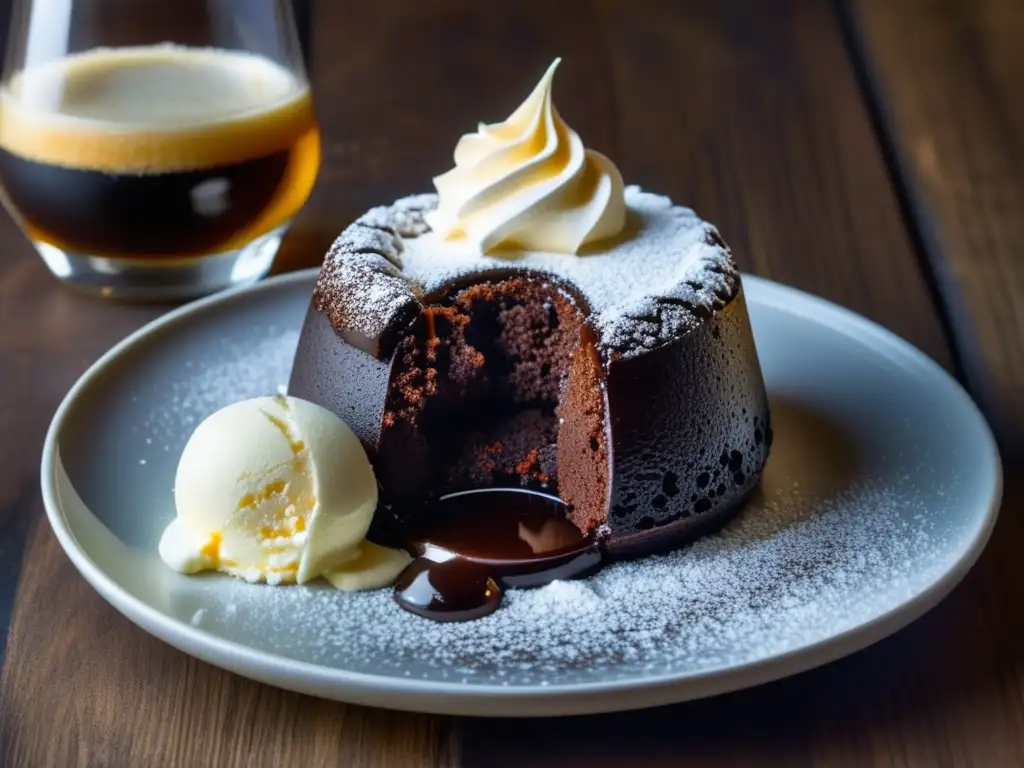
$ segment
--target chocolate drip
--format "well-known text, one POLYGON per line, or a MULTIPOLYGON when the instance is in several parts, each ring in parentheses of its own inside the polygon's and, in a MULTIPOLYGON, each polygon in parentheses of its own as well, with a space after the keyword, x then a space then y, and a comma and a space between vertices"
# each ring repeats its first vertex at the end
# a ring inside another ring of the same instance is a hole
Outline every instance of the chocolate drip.
POLYGON ((541 586, 555 580, 576 578, 591 573, 600 566, 602 555, 594 537, 584 537, 566 518, 566 507, 560 500, 547 494, 513 489, 488 489, 448 495, 423 511, 411 523, 407 531, 412 549, 421 555, 405 570, 395 587, 395 600, 405 609, 437 621, 468 620, 488 614, 498 607, 502 588, 541 586))

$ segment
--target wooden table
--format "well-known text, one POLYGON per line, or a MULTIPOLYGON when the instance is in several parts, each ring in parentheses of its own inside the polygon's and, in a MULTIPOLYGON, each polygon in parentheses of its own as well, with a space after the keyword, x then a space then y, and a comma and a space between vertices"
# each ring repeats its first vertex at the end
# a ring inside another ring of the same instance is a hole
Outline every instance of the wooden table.
POLYGON ((345 223, 368 206, 428 187, 431 174, 447 168, 455 139, 482 118, 502 118, 556 54, 566 57, 557 88, 558 107, 587 143, 613 156, 627 179, 671 195, 720 225, 744 269, 830 298, 880 322, 913 342, 959 378, 982 405, 1000 440, 1006 465, 1006 496, 998 528, 979 564, 946 601, 908 629, 848 659, 781 682, 719 698, 624 715, 525 721, 457 719, 395 713, 320 701, 258 685, 192 660, 134 628, 90 590, 64 557, 43 517, 37 467, 44 430, 63 392, 105 348, 164 309, 106 304, 71 294, 58 286, 9 221, 0 224, 0 603, 9 626, 0 689, 0 764, 7 766, 320 766, 621 766, 625 765, 1024 766, 1024 394, 1024 5, 1006 0, 632 0, 628 2, 322 2, 315 7, 312 60, 325 146, 322 176, 279 261, 279 270, 318 263, 325 245, 345 223))

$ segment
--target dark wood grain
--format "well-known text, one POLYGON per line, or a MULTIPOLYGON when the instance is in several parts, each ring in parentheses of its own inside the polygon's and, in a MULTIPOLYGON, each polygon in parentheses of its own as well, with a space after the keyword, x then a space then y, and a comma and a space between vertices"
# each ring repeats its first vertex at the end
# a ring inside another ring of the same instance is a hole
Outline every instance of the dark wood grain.
MULTIPOLYGON (((45 427, 66 389, 107 347, 166 308, 105 304, 59 288, 10 222, 0 225, 0 386, 4 399, 0 414, 0 523, 3 527, 3 553, 23 562, 0 686, 0 764, 7 766, 119 766, 136 765, 239 766, 288 764, 294 759, 305 765, 447 765, 453 763, 448 719, 396 714, 314 700, 250 682, 195 661, 142 633, 102 601, 74 571, 44 520, 38 489, 38 464, 45 427), (28 528, 31 532, 23 560, 18 535, 28 528)), ((2 587, 9 591, 16 582, 7 578, 2 587)))
POLYGON ((742 0, 643 1, 629 4, 596 2, 483 4, 467 0, 411 5, 403 0, 321 5, 317 24, 332 51, 316 50, 317 61, 330 60, 317 74, 319 110, 338 130, 325 133, 324 164, 315 197, 305 214, 328 234, 372 203, 382 203, 414 191, 429 191, 431 177, 449 168, 456 139, 483 119, 501 120, 513 110, 555 56, 565 57, 554 87, 559 110, 588 145, 613 157, 627 179, 682 200, 719 225, 744 268, 816 292, 878 319, 947 366, 950 360, 858 92, 830 5, 823 0, 784 0, 762 10, 742 0))
MULTIPOLYGON (((663 766, 726 766, 854 768, 902 766, 928 768, 936 766, 1016 766, 1024 764, 1020 691, 1007 660, 1020 649, 1019 639, 994 632, 1022 629, 1019 612, 1004 623, 996 618, 985 577, 973 572, 950 598, 911 627, 854 656, 815 671, 747 691, 688 704, 626 714, 565 719, 559 722, 494 720, 475 722, 463 749, 464 765, 498 768, 526 765, 542 768, 569 765, 580 755, 588 755, 588 766, 604 768, 626 765, 663 766)), ((1023 496, 1018 491, 1015 502, 1019 510, 1023 496)))
MULTIPOLYGON (((717 221, 746 267, 822 294, 882 321, 947 364, 941 333, 852 69, 840 41, 840 27, 827 5, 807 2, 774 3, 762 13, 716 2, 679 4, 643 3, 644 13, 630 13, 613 4, 602 6, 586 21, 608 41, 617 110, 609 114, 621 142, 615 155, 627 177, 673 193, 717 221)), ((585 754, 589 765, 777 765, 854 766, 1013 765, 1022 762, 1020 690, 1004 681, 1014 679, 1020 626, 1019 574, 1008 558, 1013 522, 1001 526, 999 542, 952 597, 920 622, 886 642, 830 667, 748 692, 641 713, 551 721, 463 721, 465 766, 565 765, 585 754)), ((1010 502, 1020 506, 1020 490, 1015 488, 1010 502)))
POLYGON ((555 768, 585 757, 590 768, 618 768, 624 765, 663 766, 732 766, 836 768, 970 766, 981 768, 1024 765, 1024 598, 1024 579, 1019 563, 1019 543, 1024 532, 1017 513, 1024 509, 1024 485, 1015 477, 1007 489, 1003 518, 981 561, 949 598, 907 629, 847 659, 783 681, 717 698, 633 713, 550 720, 482 720, 464 724, 464 766, 555 768))
MULTIPOLYGON (((940 607, 899 635, 827 668, 732 696, 638 713, 560 720, 458 720, 385 712, 324 702, 254 684, 190 659, 140 632, 102 602, 74 572, 41 517, 36 464, 45 425, 65 388, 107 345, 161 310, 96 303, 58 289, 6 219, 0 229, 0 526, 29 531, 0 686, 0 765, 444 765, 489 766, 634 765, 995 766, 1024 764, 1021 653, 1024 635, 1024 570, 1016 565, 1021 517, 1007 514, 977 570, 940 607)), ((732 0, 482 3, 466 0, 420 3, 385 0, 373 3, 319 2, 313 26, 313 74, 324 137, 324 165, 317 187, 276 264, 277 271, 316 264, 339 227, 370 205, 429 188, 430 176, 447 169, 456 138, 482 119, 500 119, 516 105, 554 55, 566 57, 555 88, 559 109, 588 145, 611 154, 629 180, 669 194, 718 223, 745 268, 824 295, 886 324, 950 368, 951 356, 847 51, 834 7, 824 0, 782 0, 769 4, 732 0)), ((1009 509, 1024 510, 1024 490, 1017 481, 1009 488, 1009 509)))
POLYGON ((4 766, 264 766, 447 766, 453 764, 447 719, 401 714, 313 699, 257 684, 194 660, 147 636, 100 600, 74 570, 44 522, 35 529, 23 571, 0 691, 0 736, 4 745, 4 766))
POLYGON ((38 470, 45 429, 61 398, 73 382, 106 348, 145 321, 159 314, 159 309, 98 304, 91 299, 56 288, 55 282, 15 226, 4 216, 0 226, 0 614, 4 631, 8 625, 19 567, 29 525, 41 515, 38 470))
MULTIPOLYGON (((449 718, 392 713, 316 700, 253 683, 196 661, 147 636, 110 608, 76 573, 44 520, 39 491, 38 468, 45 428, 64 393, 81 373, 113 343, 168 308, 102 303, 60 288, 6 214, 0 221, 0 455, 0 554, 8 556, 0 565, 0 616, 13 612, 0 687, 0 766, 193 766, 332 765, 408 767, 452 765, 457 761, 449 718)), ((284 244, 275 271, 319 264, 330 240, 356 209, 360 178, 375 179, 374 166, 352 168, 352 162, 366 160, 362 146, 343 140, 355 118, 345 98, 324 98, 318 111, 328 148, 342 145, 348 164, 329 155, 315 194, 284 244)), ((315 25, 313 77, 316 92, 332 93, 331 75, 344 58, 329 27, 315 25)))
POLYGON ((623 144, 617 156, 626 178, 662 191, 691 205, 719 225, 744 268, 820 294, 876 319, 915 343, 946 366, 950 360, 914 258, 830 8, 817 0, 789 0, 767 4, 677 1, 643 2, 644 14, 616 2, 600 3, 595 22, 605 34, 617 113, 611 117, 623 144))
POLYGON ((1024 54, 1020 45, 1024 34, 1024 4, 999 0, 952 2, 945 0, 849 0, 851 26, 905 190, 953 330, 953 339, 969 385, 985 410, 1008 458, 1024 462, 1024 167, 1024 54))

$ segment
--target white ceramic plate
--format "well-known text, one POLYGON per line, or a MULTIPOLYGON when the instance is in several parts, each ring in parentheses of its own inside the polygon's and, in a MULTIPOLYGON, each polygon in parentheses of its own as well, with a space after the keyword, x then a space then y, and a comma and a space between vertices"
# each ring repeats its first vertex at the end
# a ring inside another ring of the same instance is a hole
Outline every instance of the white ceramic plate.
POLYGON ((106 354, 72 388, 53 419, 42 457, 42 488, 49 519, 65 551, 88 582, 131 621, 186 653, 256 680, 319 696, 390 708, 470 715, 564 715, 638 708, 722 693, 800 672, 858 650, 908 624, 943 598, 977 559, 994 524, 1001 491, 1000 460, 989 430, 966 393, 930 359, 879 326, 818 298, 753 277, 744 278, 757 344, 771 399, 776 440, 760 493, 727 531, 674 555, 606 569, 588 580, 509 594, 501 611, 479 622, 441 626, 399 611, 386 591, 350 595, 319 588, 268 588, 217 576, 185 577, 166 569, 156 554, 159 533, 173 516, 172 482, 177 455, 199 419, 233 400, 283 389, 315 275, 307 270, 192 304, 147 325, 106 354))

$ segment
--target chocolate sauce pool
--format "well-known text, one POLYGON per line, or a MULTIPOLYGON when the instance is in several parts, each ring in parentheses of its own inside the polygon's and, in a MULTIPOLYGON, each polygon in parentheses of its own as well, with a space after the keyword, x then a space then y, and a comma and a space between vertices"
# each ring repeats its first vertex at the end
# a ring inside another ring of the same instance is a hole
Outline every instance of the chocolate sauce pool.
POLYGON ((595 571, 603 558, 594 537, 584 537, 577 528, 565 519, 566 507, 557 497, 529 490, 500 488, 461 492, 442 497, 410 524, 405 534, 418 557, 401 575, 395 585, 395 601, 404 609, 436 621, 458 621, 478 618, 498 609, 503 588, 540 586, 556 580, 580 577, 595 571))

